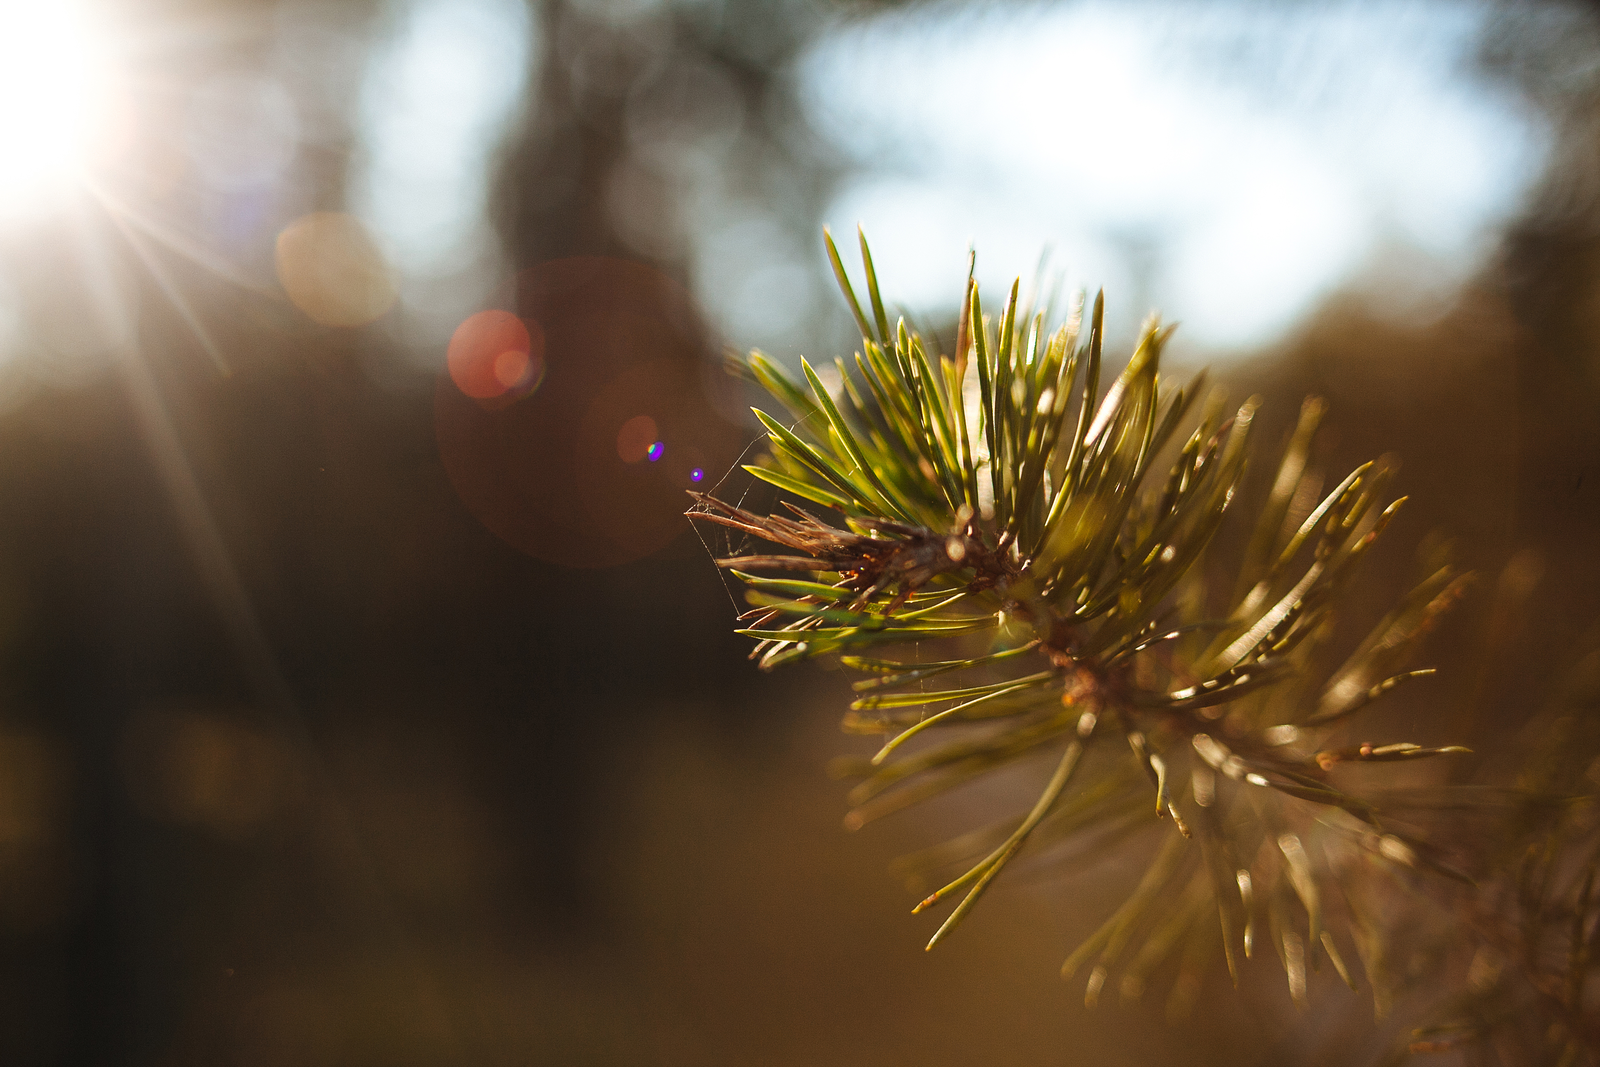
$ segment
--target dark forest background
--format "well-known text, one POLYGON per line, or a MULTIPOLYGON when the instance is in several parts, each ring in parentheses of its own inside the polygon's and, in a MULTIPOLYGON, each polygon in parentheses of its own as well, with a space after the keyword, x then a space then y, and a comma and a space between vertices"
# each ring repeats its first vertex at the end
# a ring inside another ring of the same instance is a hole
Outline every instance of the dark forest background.
MULTIPOLYGON (((727 591, 680 510, 682 484, 645 483, 589 441, 584 413, 605 390, 661 398, 715 479, 755 436, 718 368, 721 342, 687 297, 688 245, 643 255, 618 232, 610 177, 623 157, 630 64, 711 66, 737 87, 764 165, 788 172, 786 217, 807 228, 841 164, 784 126, 796 108, 782 65, 833 20, 871 15, 876 4, 813 0, 665 5, 669 44, 649 49, 583 4, 535 3, 538 105, 515 126, 493 173, 492 217, 513 275, 500 303, 545 324, 547 382, 513 412, 471 404, 437 373, 373 374, 403 338, 389 325, 320 328, 283 301, 177 258, 167 267, 184 307, 115 239, 42 225, 4 248, 6 274, 39 324, 84 313, 86 240, 139 308, 135 335, 96 370, 16 391, 0 418, 0 1056, 8 1063, 189 1065, 1355 1063, 1371 1061, 1405 1020, 1373 1024, 1370 1000, 1318 975, 1309 1014, 1297 1015, 1269 966, 1239 996, 1215 980, 1191 1021, 1169 1028, 1154 1005, 1086 1010, 1055 969, 1127 885, 1119 861, 1032 866, 1001 887, 958 937, 933 954, 888 861, 961 820, 948 810, 846 835, 827 758, 859 743, 835 732, 845 683, 817 668, 766 677, 747 663, 727 591)), ((1321 458, 1330 470, 1395 451, 1412 504, 1368 578, 1373 606, 1413 569, 1412 549, 1439 530, 1483 580, 1429 645, 1444 677, 1396 703, 1424 744, 1467 724, 1485 760, 1505 759, 1559 674, 1594 644, 1600 584, 1600 22, 1589 9, 1503 4, 1476 62, 1550 120, 1558 142, 1537 192, 1480 273, 1438 317, 1405 324, 1369 312, 1358 292, 1332 297, 1280 343, 1220 368, 1234 395, 1264 394, 1265 443, 1283 435, 1308 391, 1333 401, 1321 458)), ((144 0, 129 17, 174 42, 225 17, 263 21, 280 4, 144 0)), ((314 155, 325 207, 339 204, 349 144, 314 155)), ((650 212, 671 213, 673 187, 638 188, 650 212)), ((377 5, 346 4, 338 17, 358 27, 381 18, 377 5)))

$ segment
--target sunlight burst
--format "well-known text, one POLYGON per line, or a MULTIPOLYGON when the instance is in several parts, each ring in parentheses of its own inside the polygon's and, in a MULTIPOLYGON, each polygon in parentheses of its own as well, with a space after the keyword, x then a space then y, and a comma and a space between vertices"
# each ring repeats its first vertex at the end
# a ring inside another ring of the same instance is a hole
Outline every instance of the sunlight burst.
POLYGON ((107 75, 102 49, 79 4, 66 1, 44 4, 21 0, 0 0, 0 129, 0 218, 36 212, 74 184, 73 179, 89 159, 92 143, 104 122, 107 75))

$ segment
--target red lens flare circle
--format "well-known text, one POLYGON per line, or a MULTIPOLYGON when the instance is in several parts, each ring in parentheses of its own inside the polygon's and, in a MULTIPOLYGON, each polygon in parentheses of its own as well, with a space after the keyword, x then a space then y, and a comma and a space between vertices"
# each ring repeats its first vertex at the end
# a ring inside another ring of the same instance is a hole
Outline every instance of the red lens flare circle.
POLYGON ((487 309, 469 316, 454 332, 448 347, 447 365, 450 378, 464 395, 479 400, 490 400, 512 393, 525 393, 538 384, 543 368, 543 333, 511 312, 487 309))

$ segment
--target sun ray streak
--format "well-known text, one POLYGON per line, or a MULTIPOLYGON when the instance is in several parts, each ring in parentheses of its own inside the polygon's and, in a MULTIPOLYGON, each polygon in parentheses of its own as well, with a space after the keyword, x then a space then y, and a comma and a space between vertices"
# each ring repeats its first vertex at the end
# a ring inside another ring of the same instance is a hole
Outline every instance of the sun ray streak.
POLYGON ((168 300, 210 358, 218 373, 225 377, 231 376, 232 367, 188 300, 182 293, 169 272, 149 246, 145 239, 114 212, 111 216, 117 228, 168 300))
MULTIPOLYGON (((411 937, 369 851, 308 730, 300 703, 289 683, 192 464, 153 369, 136 342, 114 344, 114 365, 129 397, 153 465, 177 517, 181 533, 225 629, 236 658, 260 709, 286 730, 303 754, 317 793, 325 833, 317 835, 331 866, 343 879, 349 897, 341 909, 401 950, 418 996, 451 1037, 450 1064, 473 1062, 439 981, 429 970, 421 950, 411 937)), ((81 218, 74 230, 90 314, 108 325, 128 317, 113 267, 114 260, 102 234, 81 218)))
POLYGON ((102 184, 86 181, 84 186, 104 207, 109 214, 121 224, 131 225, 172 251, 244 290, 271 296, 270 290, 242 274, 224 259, 214 254, 196 242, 174 231, 172 227, 135 208, 127 201, 115 195, 102 184))

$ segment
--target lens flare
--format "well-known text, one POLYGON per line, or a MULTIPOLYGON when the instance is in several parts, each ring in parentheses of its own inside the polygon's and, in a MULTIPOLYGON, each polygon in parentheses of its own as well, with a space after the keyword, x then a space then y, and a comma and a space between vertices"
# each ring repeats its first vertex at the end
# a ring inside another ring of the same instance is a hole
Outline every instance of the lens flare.
POLYGON ((529 353, 514 349, 507 349, 494 358, 493 374, 496 381, 506 390, 514 389, 525 381, 533 367, 533 361, 529 353))
POLYGON ((315 212, 296 219, 279 234, 276 244, 277 275, 291 302, 315 322, 331 327, 352 327, 369 323, 387 312, 398 296, 391 273, 378 247, 363 225, 350 215, 337 212, 315 212))
POLYGON ((638 262, 604 257, 575 257, 545 262, 518 274, 514 307, 533 336, 531 350, 548 369, 533 395, 474 399, 458 383, 468 380, 468 350, 479 344, 492 358, 519 348, 461 338, 450 375, 440 375, 435 392, 435 425, 440 461, 464 507, 498 537, 529 555, 565 566, 609 568, 659 551, 690 531, 684 513, 693 467, 709 473, 730 466, 746 444, 744 428, 723 420, 705 396, 707 337, 688 292, 661 272, 638 262))
POLYGON ((646 458, 657 439, 658 429, 656 421, 650 415, 639 415, 627 420, 622 426, 617 435, 617 454, 625 463, 635 463, 646 458))
POLYGON ((463 394, 478 400, 494 399, 510 393, 525 394, 537 386, 543 375, 543 333, 508 311, 487 310, 468 317, 455 332, 448 347, 447 362, 450 377, 463 394))

